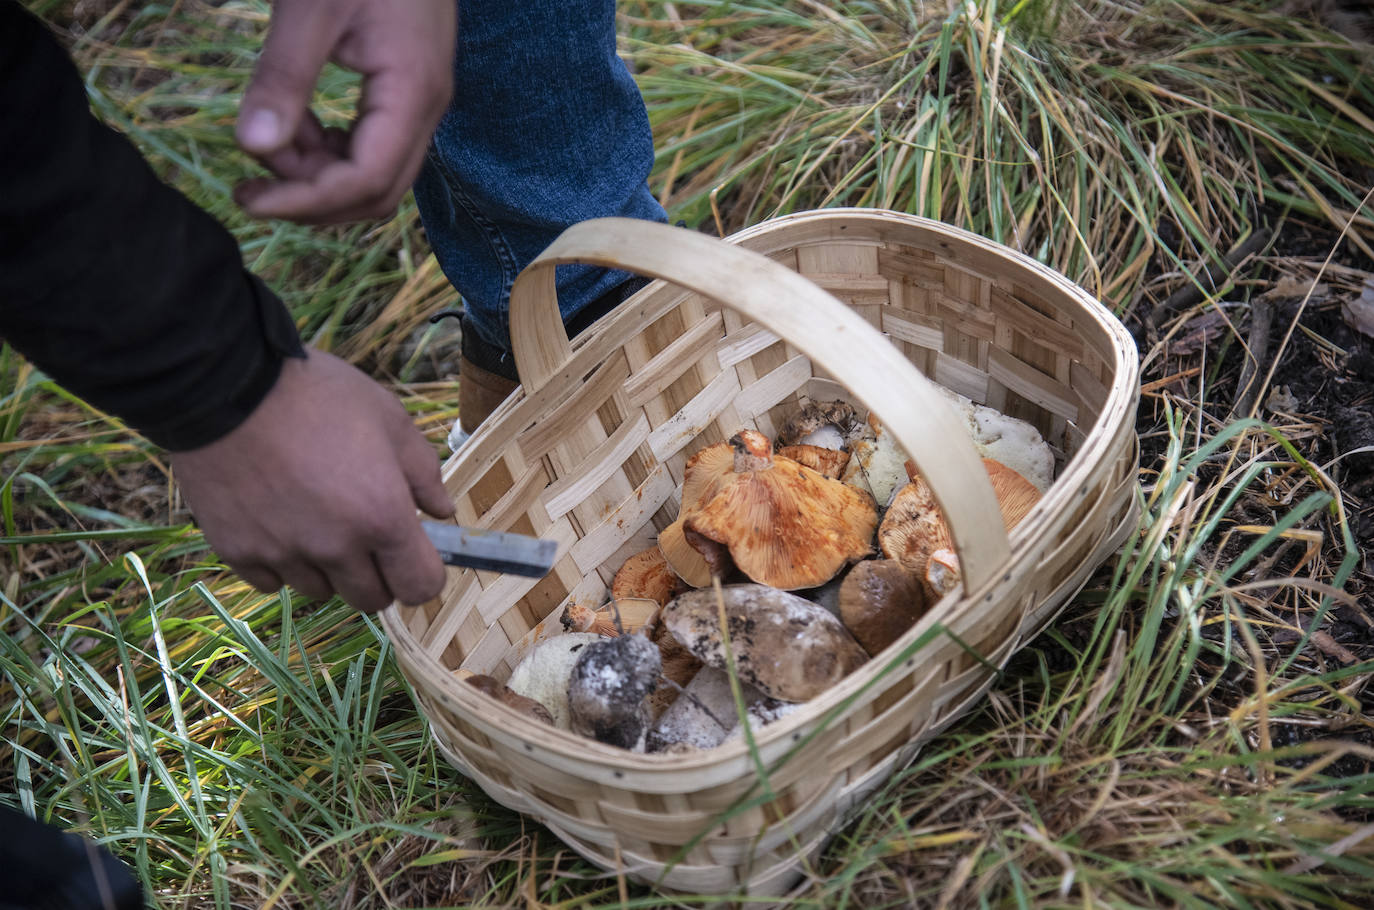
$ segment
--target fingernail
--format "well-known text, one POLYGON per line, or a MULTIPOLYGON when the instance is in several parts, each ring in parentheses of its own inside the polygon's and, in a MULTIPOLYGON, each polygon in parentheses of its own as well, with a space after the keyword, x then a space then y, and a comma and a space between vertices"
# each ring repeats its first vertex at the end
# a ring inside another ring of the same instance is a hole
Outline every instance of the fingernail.
POLYGON ((279 144, 280 119, 274 111, 267 109, 259 109, 251 113, 242 123, 239 130, 239 140, 245 147, 256 150, 271 150, 279 144))

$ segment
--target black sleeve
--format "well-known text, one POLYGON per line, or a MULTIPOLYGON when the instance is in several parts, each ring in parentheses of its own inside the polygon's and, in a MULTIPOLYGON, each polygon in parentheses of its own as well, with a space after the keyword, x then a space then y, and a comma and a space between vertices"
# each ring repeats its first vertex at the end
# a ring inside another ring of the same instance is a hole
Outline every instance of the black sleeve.
POLYGON ((277 380, 283 356, 304 356, 299 336, 284 306, 257 278, 245 271, 234 239, 214 219, 160 181, 130 142, 92 117, 78 71, 47 28, 13 0, 0 0, 0 336, 76 395, 120 417, 169 450, 195 448, 225 435, 247 417, 277 380))

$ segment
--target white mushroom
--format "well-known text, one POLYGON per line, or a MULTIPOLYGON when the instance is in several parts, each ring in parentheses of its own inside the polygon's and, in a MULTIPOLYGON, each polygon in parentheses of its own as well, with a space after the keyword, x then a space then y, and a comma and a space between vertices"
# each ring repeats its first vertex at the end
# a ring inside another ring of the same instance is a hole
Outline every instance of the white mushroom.
MULTIPOLYGON (((684 688, 682 693, 661 716, 649 732, 646 742, 646 752, 677 751, 674 747, 687 746, 698 749, 707 749, 719 744, 738 723, 737 709, 726 672, 711 667, 703 667, 684 688)), ((746 707, 766 698, 757 688, 741 684, 746 707)))
POLYGON ((604 639, 596 633, 581 632, 555 636, 537 644, 514 669, 507 684, 512 691, 541 703, 549 711, 555 726, 565 730, 570 729, 570 716, 568 702, 568 687, 573 668, 582 649, 591 644, 604 639))
POLYGON ((983 458, 991 459, 1011 468, 1024 477, 1042 493, 1048 490, 1053 481, 1054 461, 1053 451, 1035 427, 1026 421, 1003 414, 993 408, 976 404, 970 399, 942 386, 936 387, 967 425, 976 449, 983 458))

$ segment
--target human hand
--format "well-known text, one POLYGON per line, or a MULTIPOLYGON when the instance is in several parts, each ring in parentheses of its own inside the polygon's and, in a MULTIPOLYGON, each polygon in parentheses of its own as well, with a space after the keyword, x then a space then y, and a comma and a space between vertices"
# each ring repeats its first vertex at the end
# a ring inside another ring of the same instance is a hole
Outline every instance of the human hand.
POLYGON ((243 424, 215 443, 170 456, 176 476, 209 542, 231 568, 259 590, 272 591, 286 584, 320 601, 336 592, 362 612, 378 611, 394 599, 412 605, 438 595, 446 574, 439 555, 422 530, 415 508, 440 518, 452 515, 452 504, 441 483, 438 457, 394 396, 344 360, 311 349, 306 360, 286 358, 278 382, 243 424))
POLYGON ((242 103, 236 130, 238 143, 276 175, 250 180, 237 187, 235 198, 250 215, 266 218, 283 218, 304 223, 332 223, 390 216, 418 173, 430 137, 451 96, 457 0, 276 0, 264 49, 242 103), (363 86, 356 119, 350 130, 325 129, 310 110, 311 97, 322 68, 328 59, 363 75, 363 86))

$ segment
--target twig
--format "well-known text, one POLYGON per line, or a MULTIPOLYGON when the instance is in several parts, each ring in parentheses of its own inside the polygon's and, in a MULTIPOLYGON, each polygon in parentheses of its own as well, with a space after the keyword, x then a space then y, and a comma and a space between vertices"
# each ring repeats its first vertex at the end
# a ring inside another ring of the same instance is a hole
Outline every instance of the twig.
POLYGON ((1238 386, 1238 393, 1233 412, 1242 416, 1253 413, 1260 387, 1257 380, 1261 370, 1265 367, 1269 349, 1270 336, 1275 308, 1275 301, 1266 295, 1260 295, 1251 303, 1251 322, 1247 344, 1248 352, 1241 371, 1238 386))
POLYGON ((1189 281, 1152 309, 1150 316, 1151 325, 1157 325, 1169 314, 1192 306, 1203 300, 1205 296, 1228 283, 1240 265, 1266 247, 1272 239, 1272 233, 1266 228, 1254 230, 1246 240, 1226 254, 1220 262, 1191 275, 1189 281))

